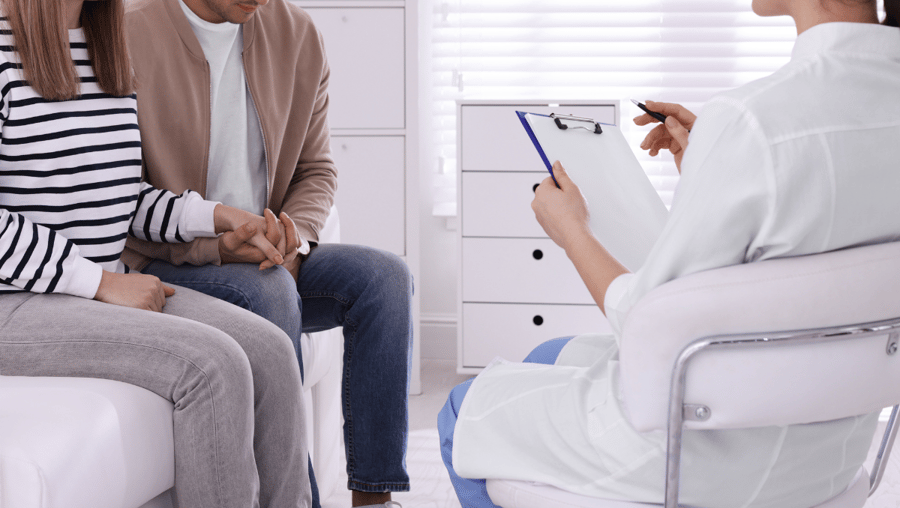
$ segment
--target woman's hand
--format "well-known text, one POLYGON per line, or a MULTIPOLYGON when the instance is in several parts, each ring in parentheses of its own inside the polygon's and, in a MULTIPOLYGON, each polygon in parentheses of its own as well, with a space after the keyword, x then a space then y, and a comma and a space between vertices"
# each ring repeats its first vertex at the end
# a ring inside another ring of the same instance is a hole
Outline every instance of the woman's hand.
POLYGON ((101 282, 94 299, 105 303, 146 310, 161 312, 166 303, 166 297, 171 296, 175 293, 174 289, 164 284, 155 276, 137 273, 121 274, 107 271, 103 271, 101 282))
MULTIPOLYGON (((645 106, 652 111, 660 113, 668 117, 665 124, 657 126, 649 132, 640 146, 645 150, 649 150, 650 156, 656 156, 660 150, 668 149, 673 155, 679 173, 684 152, 688 144, 689 131, 692 129, 697 117, 691 112, 679 104, 647 101, 645 106)), ((648 114, 645 113, 633 119, 636 125, 642 126, 660 122, 648 114)))
POLYGON ((559 185, 558 189, 551 177, 546 178, 536 189, 532 207, 538 221, 544 230, 554 242, 568 252, 584 238, 593 236, 589 226, 590 217, 586 201, 579 188, 571 179, 558 160, 553 167, 553 172, 559 185))

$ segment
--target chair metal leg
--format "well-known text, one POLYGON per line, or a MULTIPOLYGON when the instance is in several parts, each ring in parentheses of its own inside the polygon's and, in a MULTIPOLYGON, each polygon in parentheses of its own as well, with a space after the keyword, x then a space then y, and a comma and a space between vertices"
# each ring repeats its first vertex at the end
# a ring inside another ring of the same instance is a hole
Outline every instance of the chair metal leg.
POLYGON ((896 422, 900 405, 895 405, 893 408, 883 436, 881 445, 878 454, 875 459, 872 472, 870 476, 870 484, 869 497, 873 494, 879 485, 881 481, 887 465, 889 456, 894 443, 898 428, 896 422))
POLYGON ((713 343, 714 339, 702 339, 692 343, 685 348, 679 356, 674 367, 670 391, 669 414, 667 433, 667 453, 665 495, 665 508, 678 508, 680 473, 680 460, 682 448, 683 425, 685 417, 684 413, 685 379, 686 381, 687 364, 694 354, 704 349, 713 343))

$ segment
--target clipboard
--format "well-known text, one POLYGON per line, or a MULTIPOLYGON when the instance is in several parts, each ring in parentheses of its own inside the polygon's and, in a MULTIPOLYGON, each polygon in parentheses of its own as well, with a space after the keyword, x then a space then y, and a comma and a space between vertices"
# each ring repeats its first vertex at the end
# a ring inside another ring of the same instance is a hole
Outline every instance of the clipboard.
POLYGON ((559 160, 587 200, 591 218, 590 227, 597 238, 616 259, 633 272, 642 266, 663 228, 668 216, 667 209, 617 126, 598 123, 592 119, 565 115, 545 115, 516 111, 520 120, 551 175, 553 161, 559 160))

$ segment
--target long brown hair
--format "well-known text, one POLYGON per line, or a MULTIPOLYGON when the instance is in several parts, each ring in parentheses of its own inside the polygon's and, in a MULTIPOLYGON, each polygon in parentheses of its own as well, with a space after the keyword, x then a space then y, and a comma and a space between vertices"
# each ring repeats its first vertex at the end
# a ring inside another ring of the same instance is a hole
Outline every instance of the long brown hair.
MULTIPOLYGON (((65 100, 74 98, 80 94, 80 82, 69 48, 69 41, 64 12, 64 0, 1 0, 22 66, 25 79, 43 98, 50 100, 65 100)), ((99 87, 106 93, 116 96, 127 96, 134 92, 134 77, 126 46, 124 30, 124 0, 86 0, 83 6, 80 18, 85 34, 88 52, 99 87)))

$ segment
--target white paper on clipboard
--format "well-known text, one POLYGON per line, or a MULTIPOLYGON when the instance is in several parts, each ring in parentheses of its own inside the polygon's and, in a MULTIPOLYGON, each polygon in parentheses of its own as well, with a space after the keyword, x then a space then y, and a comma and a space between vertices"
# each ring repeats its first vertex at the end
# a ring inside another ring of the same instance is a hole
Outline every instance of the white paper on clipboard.
POLYGON ((601 124, 602 133, 598 134, 589 129, 576 127, 594 127, 591 123, 562 120, 571 128, 561 129, 553 118, 544 115, 519 112, 519 116, 549 170, 554 161, 559 161, 579 188, 587 201, 591 217, 590 226, 595 235, 608 251, 632 273, 641 267, 660 234, 668 216, 668 211, 631 150, 620 129, 616 126, 601 124))

